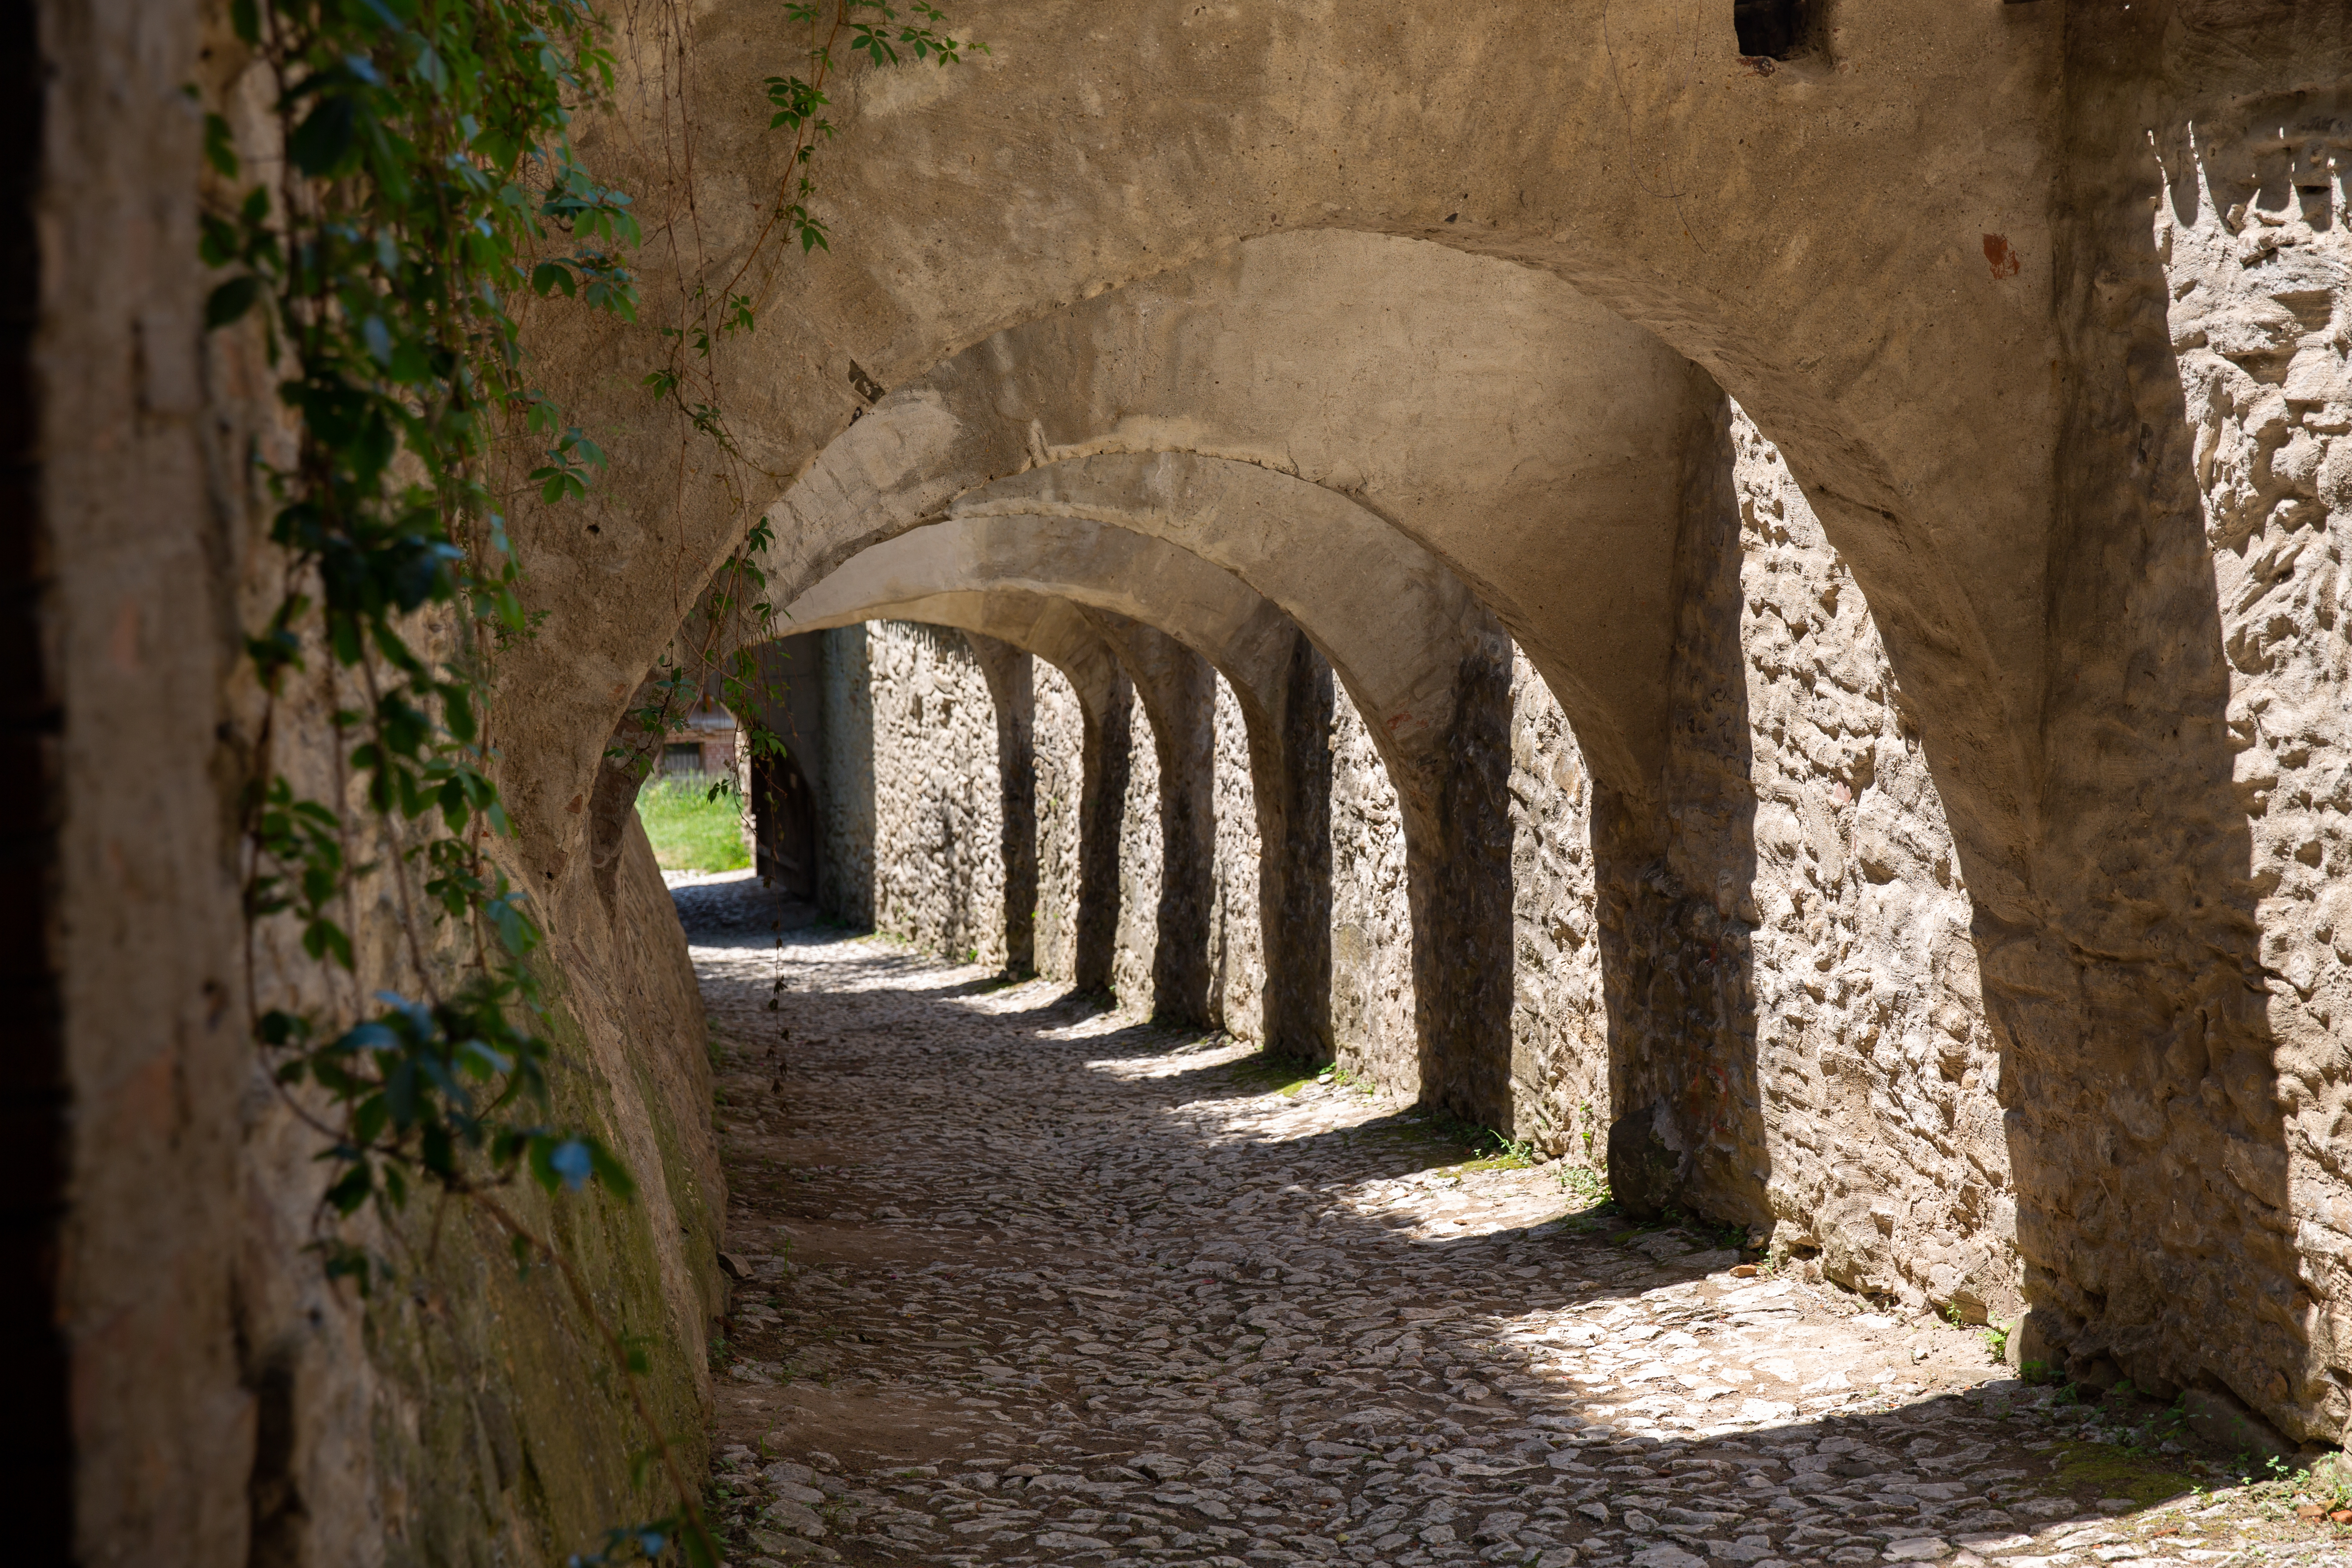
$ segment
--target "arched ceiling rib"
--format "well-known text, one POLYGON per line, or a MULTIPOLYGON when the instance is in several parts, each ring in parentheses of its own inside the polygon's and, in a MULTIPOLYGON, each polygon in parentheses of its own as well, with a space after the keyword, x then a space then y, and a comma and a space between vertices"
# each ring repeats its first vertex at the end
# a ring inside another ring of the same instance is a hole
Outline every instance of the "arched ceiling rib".
MULTIPOLYGON (((1780 443, 1872 604, 1943 773, 1957 829, 2019 809, 2030 777, 2060 377, 2049 204, 2064 118, 2053 10, 1898 0, 1839 11, 1822 68, 1760 75, 1737 56, 1727 14, 1671 0, 1628 0, 1567 15, 1549 0, 1502 0, 1482 27, 1360 0, 1310 9, 1199 6, 1189 0, 1041 0, 975 17, 997 51, 951 70, 853 72, 839 82, 845 126, 822 197, 836 244, 760 282, 761 331, 720 347, 713 392, 751 464, 778 476, 800 472, 864 405, 860 388, 910 380, 990 334, 1301 228, 1415 237, 1561 278, 1710 370, 1780 443), (2024 267, 1987 268, 1993 240, 2024 267)), ((501 688, 517 714, 511 784, 532 857, 561 864, 551 840, 633 689, 743 526, 738 468, 698 459, 682 415, 647 404, 636 387, 663 349, 655 336, 567 317, 532 342, 550 390, 612 453, 614 481, 587 508, 515 520, 547 632, 508 659, 501 688)), ((694 16, 696 71, 680 91, 625 92, 578 133, 589 159, 632 190, 694 183, 691 243, 645 248, 650 302, 726 282, 789 170, 755 92, 789 48, 765 0, 718 0, 694 16), (647 119, 691 121, 694 165, 667 163, 687 141, 647 119), (692 277, 658 277, 669 256, 690 258, 692 277)), ((1483 411, 1507 422, 1528 408, 1508 372, 1538 357, 1520 351, 1501 359, 1483 411)), ((1417 271, 1349 304, 1361 312, 1436 292, 1417 271)), ((645 34, 646 64, 673 41, 645 34)))
POLYGON ((1370 725, 1409 810, 1425 811, 1451 729, 1452 682, 1459 658, 1481 634, 1482 616, 1455 586, 1465 615, 1433 614, 1430 603, 1398 593, 1380 618, 1367 618, 1343 590, 1318 600, 1302 589, 1297 617, 1233 574, 1164 539, 1079 517, 989 513, 916 529, 868 548, 784 609, 778 626, 797 632, 873 617, 877 605, 904 605, 947 593, 1009 591, 1055 595, 1127 616, 1172 636, 1221 669, 1255 718, 1265 717, 1286 668, 1293 622, 1322 650, 1361 712, 1381 717, 1370 725))
POLYGON ((1327 552, 1312 569, 1326 589, 1359 565, 1370 590, 1461 577, 1514 633, 1559 692, 1598 772, 1622 791, 1646 792, 1663 761, 1674 557, 1690 442, 1708 437, 1720 396, 1707 378, 1647 334, 1542 274, 1420 243, 1368 235, 1286 235, 997 335, 890 396, 834 445, 771 509, 778 542, 765 565, 780 584, 803 580, 845 551, 941 513, 994 507, 1071 508, 1176 539, 1297 610, 1273 574, 1300 574, 1290 557, 1327 552), (1146 486, 1130 507, 1115 492, 1129 481, 1146 486))

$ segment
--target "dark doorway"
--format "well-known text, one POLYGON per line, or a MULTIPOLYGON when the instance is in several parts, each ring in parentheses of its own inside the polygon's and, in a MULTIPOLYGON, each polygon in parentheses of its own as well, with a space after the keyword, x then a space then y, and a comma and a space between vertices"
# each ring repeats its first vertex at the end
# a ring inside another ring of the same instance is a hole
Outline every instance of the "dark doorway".
POLYGON ((817 808, 814 795, 796 759, 788 755, 761 757, 753 763, 752 779, 757 872, 785 899, 814 903, 817 894, 817 808))

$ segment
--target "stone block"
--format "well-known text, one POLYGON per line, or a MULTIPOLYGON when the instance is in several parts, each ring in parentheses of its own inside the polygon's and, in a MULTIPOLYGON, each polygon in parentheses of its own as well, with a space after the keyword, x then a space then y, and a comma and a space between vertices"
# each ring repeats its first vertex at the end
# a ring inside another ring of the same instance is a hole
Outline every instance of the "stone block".
POLYGON ((2006 1342, 2006 1355, 2011 1365, 2023 1371, 2044 1369, 2054 1374, 2066 1365, 2067 1352, 2055 1319, 2045 1310, 2028 1310, 2013 1327, 2006 1342))
POLYGON ((2188 1427, 2202 1440, 2230 1455, 2249 1455, 2258 1461, 2272 1458, 2293 1460, 2298 1447, 2228 1391, 2200 1388, 2189 1390, 2181 1398, 2188 1427))
POLYGON ((1612 1196, 1631 1217, 1645 1221, 1656 1218, 1680 1200, 1685 1172, 1682 1155, 1671 1141, 1662 1109, 1654 1102, 1616 1120, 1611 1126, 1606 1151, 1612 1196))

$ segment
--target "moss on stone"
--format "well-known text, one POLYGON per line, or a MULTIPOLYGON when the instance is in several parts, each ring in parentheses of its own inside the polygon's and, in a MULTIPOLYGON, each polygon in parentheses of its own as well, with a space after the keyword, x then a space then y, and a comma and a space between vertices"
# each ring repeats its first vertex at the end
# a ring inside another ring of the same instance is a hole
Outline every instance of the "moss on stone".
POLYGON ((2090 1494, 2099 1498, 2126 1498, 2145 1507, 2193 1491, 2198 1484, 2193 1478, 2172 1468, 2161 1457, 2140 1454, 2104 1443, 2076 1443, 2062 1446, 2055 1458, 2053 1476, 2046 1489, 2054 1494, 2078 1495, 2090 1494))
MULTIPOLYGON (((373 1420, 390 1565, 551 1562, 599 1543, 605 1529, 671 1512, 676 1504, 656 1466, 637 1464, 652 1445, 634 1410, 626 1380, 556 1270, 541 1265, 521 1270, 494 1221, 462 1201, 415 1204, 401 1219, 389 1247, 403 1275, 369 1302, 365 1345, 377 1379, 373 1420)), ((707 1469, 705 1409, 693 1359, 707 1353, 701 1343, 677 1343, 646 1198, 620 1199, 598 1187, 550 1196, 525 1184, 495 1194, 520 1223, 551 1240, 579 1268, 601 1313, 644 1358, 638 1390, 693 1486, 707 1469)), ((576 1017, 558 1000, 544 1023, 554 1047, 553 1118, 613 1138, 615 1100, 576 1017)), ((698 1277, 716 1237, 664 1098, 642 1072, 636 1087, 652 1120, 676 1215, 658 1217, 692 1229, 698 1277)))

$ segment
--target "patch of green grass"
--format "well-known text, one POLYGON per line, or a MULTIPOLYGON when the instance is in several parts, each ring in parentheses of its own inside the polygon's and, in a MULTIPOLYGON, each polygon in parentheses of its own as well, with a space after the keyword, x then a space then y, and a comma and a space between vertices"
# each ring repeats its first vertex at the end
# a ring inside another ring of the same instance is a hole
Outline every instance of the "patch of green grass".
POLYGON ((639 791, 636 808, 653 847, 658 865, 664 869, 716 872, 746 868, 751 863, 742 837, 738 800, 730 789, 722 789, 712 797, 713 782, 697 775, 649 779, 639 791))
POLYGON ((1561 1160, 1555 1166, 1555 1178, 1563 1192, 1585 1200, 1591 1207, 1599 1207, 1612 1202, 1612 1194, 1605 1172, 1588 1166, 1579 1166, 1561 1160))
POLYGON ((1537 1163, 1536 1151, 1531 1143, 1507 1139, 1499 1134, 1490 1134, 1495 1143, 1489 1151, 1455 1167, 1461 1173, 1496 1170, 1513 1170, 1532 1168, 1537 1163))
POLYGON ((1531 1142, 1514 1140, 1498 1131, 1445 1114, 1433 1117, 1436 1135, 1448 1141, 1457 1141, 1464 1147, 1465 1161, 1454 1168, 1456 1173, 1478 1171, 1527 1169, 1538 1163, 1538 1152, 1531 1142))
POLYGON ((2093 1491, 2099 1497, 2128 1498, 2145 1507, 2191 1492, 2199 1485, 2193 1478, 2171 1468, 2165 1462, 2103 1443, 2070 1443, 2062 1445, 2056 1456, 2049 1489, 2072 1493, 2093 1491))
POLYGON ((1273 1091, 1293 1098, 1316 1079, 1320 1070, 1316 1064, 1305 1059, 1262 1050, 1230 1065, 1238 1082, 1259 1092, 1273 1091))

